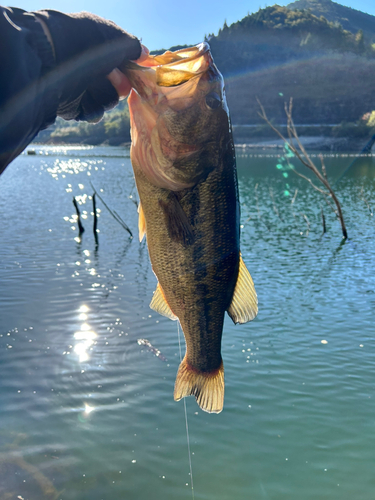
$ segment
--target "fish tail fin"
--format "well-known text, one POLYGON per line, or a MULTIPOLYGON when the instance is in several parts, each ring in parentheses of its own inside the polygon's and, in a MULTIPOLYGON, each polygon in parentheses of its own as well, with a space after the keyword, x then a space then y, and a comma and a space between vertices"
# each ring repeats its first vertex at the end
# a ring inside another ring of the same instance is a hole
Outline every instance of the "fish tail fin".
POLYGON ((204 372, 200 372, 190 366, 187 361, 185 356, 179 367, 175 383, 174 394, 174 399, 178 401, 187 396, 192 395, 196 397, 197 402, 201 409, 209 413, 219 413, 223 410, 224 394, 224 372, 223 361, 218 369, 208 373, 204 372))

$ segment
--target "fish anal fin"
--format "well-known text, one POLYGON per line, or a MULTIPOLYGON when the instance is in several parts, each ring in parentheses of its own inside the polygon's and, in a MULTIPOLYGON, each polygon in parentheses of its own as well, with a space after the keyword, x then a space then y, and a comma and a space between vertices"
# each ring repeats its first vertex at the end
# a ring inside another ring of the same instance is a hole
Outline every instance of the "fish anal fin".
POLYGON ((159 283, 158 284, 150 304, 150 308, 162 315, 172 320, 178 320, 177 316, 175 316, 167 302, 161 287, 159 283))
POLYGON ((223 410, 224 396, 224 369, 222 361, 219 368, 211 373, 199 372, 191 367, 185 357, 180 364, 176 378, 174 392, 174 399, 178 401, 187 396, 194 395, 201 409, 209 413, 219 413, 223 410))
POLYGON ((194 236, 193 229, 184 211, 175 195, 171 192, 167 199, 168 200, 159 200, 159 204, 163 211, 165 218, 166 225, 170 238, 174 241, 180 243, 185 246, 191 245, 194 241, 194 236))
POLYGON ((146 222, 144 214, 141 203, 139 203, 138 210, 139 216, 138 220, 139 238, 140 243, 143 239, 146 233, 146 222))
POLYGON ((234 323, 245 323, 254 319, 258 312, 258 303, 257 296, 252 278, 243 260, 241 254, 240 256, 239 269, 238 276, 231 303, 227 311, 234 323))

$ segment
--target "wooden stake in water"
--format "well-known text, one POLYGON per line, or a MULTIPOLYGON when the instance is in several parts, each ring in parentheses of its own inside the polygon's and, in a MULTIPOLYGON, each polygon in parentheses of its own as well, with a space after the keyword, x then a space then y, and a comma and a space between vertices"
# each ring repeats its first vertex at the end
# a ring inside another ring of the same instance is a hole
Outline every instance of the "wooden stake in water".
MULTIPOLYGON (((183 398, 184 405, 185 419, 186 429, 187 441, 188 453, 189 463, 191 482, 192 497, 193 499, 195 498, 194 491, 193 479, 192 466, 191 456, 190 445, 189 432, 187 415, 186 400, 187 399, 183 398)), ((182 360, 181 343, 180 338, 180 334, 179 321, 177 321, 177 325, 178 337, 179 345, 180 363, 182 360)))

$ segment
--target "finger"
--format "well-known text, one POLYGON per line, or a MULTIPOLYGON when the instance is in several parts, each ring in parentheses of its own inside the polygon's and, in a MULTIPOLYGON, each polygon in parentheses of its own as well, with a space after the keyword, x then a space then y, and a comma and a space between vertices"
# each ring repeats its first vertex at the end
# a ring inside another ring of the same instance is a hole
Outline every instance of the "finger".
POLYGON ((119 69, 115 68, 107 77, 108 79, 116 90, 120 98, 124 98, 128 96, 131 90, 131 85, 128 79, 119 69))
POLYGON ((134 62, 140 63, 146 59, 148 58, 149 54, 149 49, 145 46, 142 43, 141 48, 142 46, 142 51, 140 57, 134 62))

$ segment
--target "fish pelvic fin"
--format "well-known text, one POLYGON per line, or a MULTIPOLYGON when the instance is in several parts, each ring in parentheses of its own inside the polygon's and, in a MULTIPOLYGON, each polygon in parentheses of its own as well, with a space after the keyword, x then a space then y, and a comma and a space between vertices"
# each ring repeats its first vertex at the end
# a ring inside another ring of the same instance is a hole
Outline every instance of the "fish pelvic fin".
POLYGON ((138 221, 139 237, 139 238, 140 243, 143 239, 146 233, 146 222, 143 210, 141 203, 139 203, 138 209, 139 217, 138 221))
POLYGON ((194 395, 201 409, 209 413, 219 413, 223 410, 224 394, 224 372, 223 361, 217 370, 208 373, 204 372, 200 372, 191 367, 187 361, 185 356, 179 367, 175 383, 174 394, 175 401, 178 401, 187 396, 194 395))
POLYGON ((238 276, 231 303, 227 311, 234 323, 245 323, 254 319, 258 312, 258 303, 257 296, 252 278, 243 260, 241 254, 240 256, 239 269, 238 276))
POLYGON ((166 300, 162 289, 159 282, 152 298, 150 305, 150 308, 162 315, 172 320, 176 320, 178 319, 172 311, 166 300))

